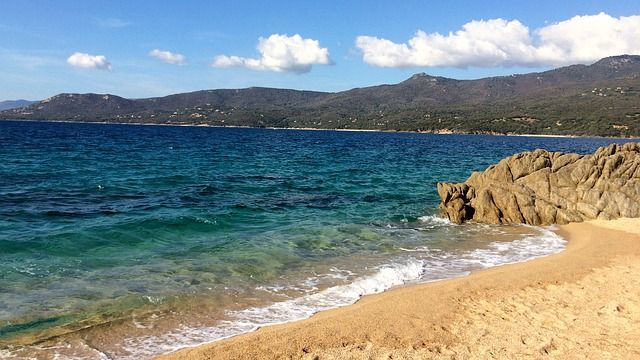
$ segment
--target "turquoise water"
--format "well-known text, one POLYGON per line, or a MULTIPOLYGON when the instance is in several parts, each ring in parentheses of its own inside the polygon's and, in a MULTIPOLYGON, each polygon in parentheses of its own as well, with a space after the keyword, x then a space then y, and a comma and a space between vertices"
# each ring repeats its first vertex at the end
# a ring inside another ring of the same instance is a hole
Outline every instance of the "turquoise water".
POLYGON ((528 227, 455 226, 435 217, 438 200, 435 188, 436 181, 459 181, 514 152, 538 148, 589 153, 613 139, 503 137, 390 133, 81 124, 34 122, 0 122, 0 351, 0 355, 73 358, 139 358, 251 330, 260 325, 306 317, 316 311, 353 302, 363 294, 377 292, 399 284, 460 276, 471 270, 540 256, 562 249, 562 241, 547 230, 528 227))

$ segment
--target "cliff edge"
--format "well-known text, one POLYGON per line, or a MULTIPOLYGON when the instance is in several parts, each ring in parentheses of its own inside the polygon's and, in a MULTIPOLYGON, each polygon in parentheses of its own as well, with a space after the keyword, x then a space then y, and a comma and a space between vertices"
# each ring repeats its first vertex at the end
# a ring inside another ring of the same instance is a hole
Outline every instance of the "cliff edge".
POLYGON ((437 189, 441 200, 440 209, 445 217, 457 224, 470 220, 478 222, 495 224, 524 223, 533 225, 562 224, 593 219, 611 219, 621 217, 640 217, 640 143, 627 143, 623 145, 614 144, 599 148, 593 155, 553 152, 539 149, 531 152, 523 152, 506 158, 482 172, 475 172, 463 183, 437 183, 437 189))

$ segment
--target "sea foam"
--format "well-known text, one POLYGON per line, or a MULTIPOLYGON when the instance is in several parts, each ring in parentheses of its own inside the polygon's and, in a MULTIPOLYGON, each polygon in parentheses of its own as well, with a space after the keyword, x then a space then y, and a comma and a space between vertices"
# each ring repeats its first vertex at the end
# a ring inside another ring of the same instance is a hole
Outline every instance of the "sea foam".
POLYGON ((165 334, 126 339, 125 348, 130 355, 122 357, 128 359, 149 358, 156 355, 219 340, 255 330, 264 326, 289 322, 306 318, 320 311, 352 304, 365 295, 379 293, 395 286, 409 283, 428 282, 464 276, 475 270, 524 261, 558 252, 564 249, 566 242, 549 228, 538 228, 541 234, 527 236, 515 241, 490 243, 486 248, 457 253, 442 251, 433 251, 426 247, 412 249, 410 257, 395 261, 379 267, 372 275, 360 277, 350 283, 331 287, 315 293, 261 307, 254 307, 242 310, 227 312, 228 319, 212 327, 195 327, 185 326, 165 334))
POLYGON ((456 225, 447 219, 436 215, 425 215, 417 218, 419 219, 418 220, 424 223, 427 223, 433 225, 456 225))

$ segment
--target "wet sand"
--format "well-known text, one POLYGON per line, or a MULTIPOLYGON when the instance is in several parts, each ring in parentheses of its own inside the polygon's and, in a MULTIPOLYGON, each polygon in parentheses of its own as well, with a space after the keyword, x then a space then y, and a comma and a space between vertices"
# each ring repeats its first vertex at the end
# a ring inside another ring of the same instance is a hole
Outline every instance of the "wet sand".
POLYGON ((476 272, 466 277, 434 283, 401 287, 381 294, 364 297, 354 305, 319 313, 309 319, 291 323, 266 327, 254 332, 194 348, 178 351, 158 358, 171 360, 202 359, 462 359, 511 358, 606 358, 617 359, 640 358, 640 219, 622 219, 613 221, 598 221, 560 226, 558 232, 569 241, 567 249, 560 253, 528 262, 503 266, 476 272))

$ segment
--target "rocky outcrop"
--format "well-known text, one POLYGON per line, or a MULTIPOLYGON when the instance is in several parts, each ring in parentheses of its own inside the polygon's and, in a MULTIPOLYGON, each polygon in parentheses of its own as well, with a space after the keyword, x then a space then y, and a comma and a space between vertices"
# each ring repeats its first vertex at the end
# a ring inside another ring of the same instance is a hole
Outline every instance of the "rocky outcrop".
POLYGON ((600 148, 593 155, 585 155, 538 150, 520 153, 504 159, 482 172, 475 172, 462 184, 438 183, 437 189, 442 201, 440 207, 442 214, 456 224, 469 220, 493 224, 522 223, 536 225, 575 222, 591 219, 611 219, 621 217, 640 217, 640 143, 628 143, 623 145, 615 144, 600 148))

